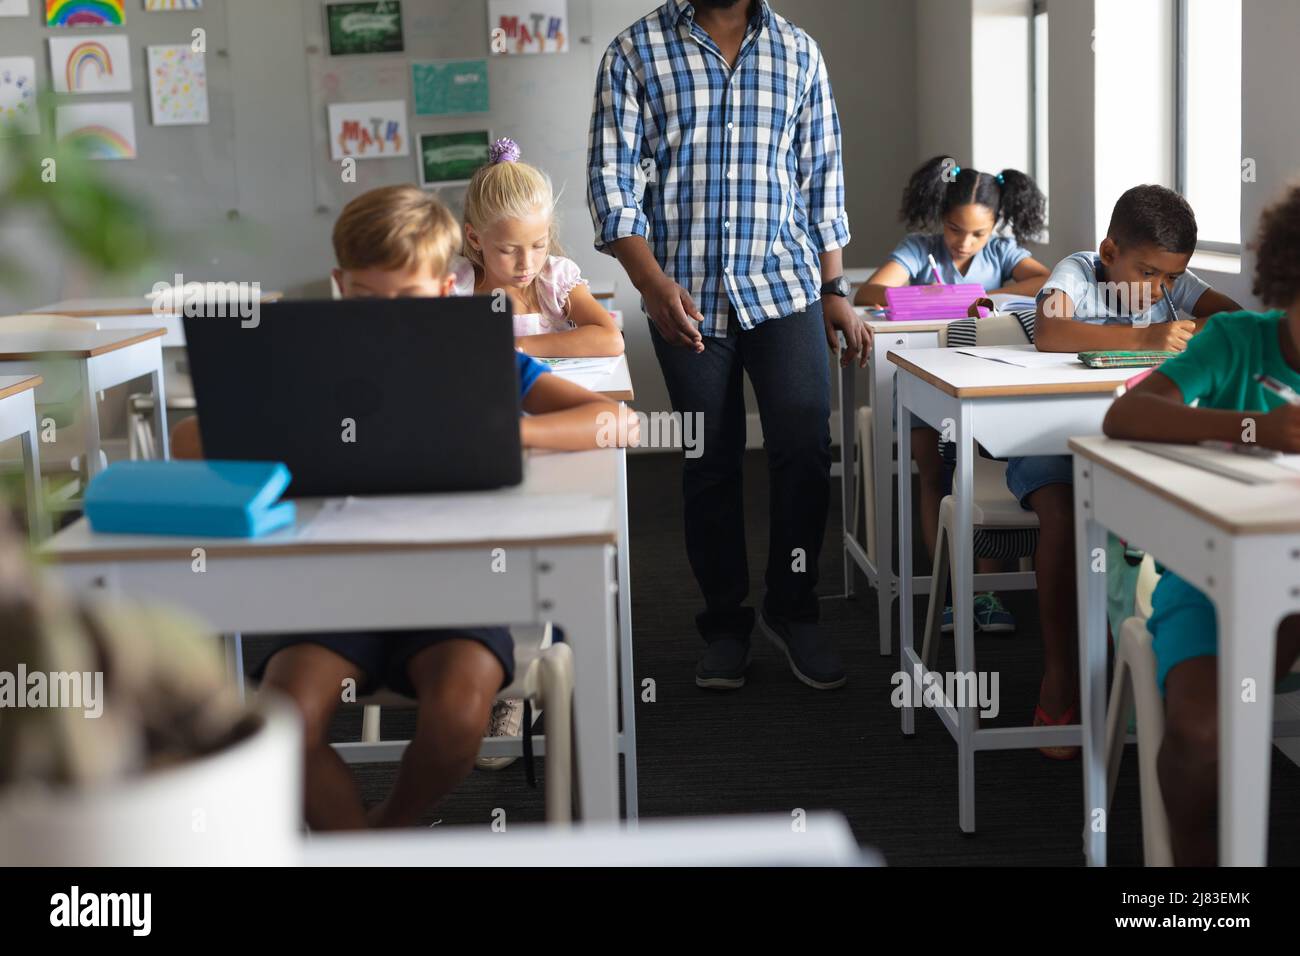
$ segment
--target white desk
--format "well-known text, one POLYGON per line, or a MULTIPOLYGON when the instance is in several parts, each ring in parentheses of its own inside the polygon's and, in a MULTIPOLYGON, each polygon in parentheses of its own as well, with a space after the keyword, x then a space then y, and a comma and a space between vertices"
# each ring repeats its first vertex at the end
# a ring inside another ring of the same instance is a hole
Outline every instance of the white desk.
POLYGON ((403 540, 314 541, 310 526, 322 502, 300 501, 298 526, 256 540, 92 534, 84 517, 54 536, 42 550, 74 590, 180 605, 201 616, 219 633, 269 633, 555 623, 562 626, 575 654, 576 755, 583 812, 586 820, 618 820, 615 597, 617 590, 614 561, 620 523, 617 508, 620 454, 615 449, 530 457, 522 486, 484 494, 494 503, 472 538, 403 540), (548 511, 548 498, 590 496, 581 514, 560 531, 548 511), (506 548, 508 573, 493 573, 492 550, 506 548), (206 571, 197 574, 192 567, 195 547, 206 549, 206 571))
POLYGON ((1103 547, 1108 529, 1147 552, 1207 595, 1217 608, 1219 623, 1219 861, 1221 866, 1265 865, 1266 860, 1276 632, 1279 621, 1300 609, 1300 476, 1226 452, 1220 460, 1239 469, 1275 468, 1284 478, 1274 484, 1250 485, 1139 450, 1130 443, 1095 437, 1070 440, 1074 459, 1084 797, 1084 845, 1089 865, 1106 864, 1106 833, 1094 827, 1095 812, 1106 808, 1105 746, 1107 641, 1105 573, 1090 573, 1092 549, 1103 547), (1241 702, 1246 679, 1254 682, 1256 702, 1241 702))
MULTIPOLYGON (((144 296, 131 297, 106 297, 63 300, 31 310, 29 314, 46 314, 63 315, 95 320, 100 329, 120 330, 147 327, 159 327, 165 330, 161 345, 165 348, 183 348, 185 344, 183 317, 172 310, 154 311, 154 300, 144 296)), ((281 292, 264 293, 259 301, 264 304, 281 299, 281 292)))
MULTIPOLYGON (((963 354, 956 349, 890 350, 887 358, 897 366, 896 388, 899 398, 898 457, 900 464, 910 461, 910 435, 913 415, 943 433, 946 422, 956 448, 956 467, 952 493, 955 507, 951 561, 957 672, 973 672, 973 473, 976 442, 996 457, 1068 454, 1071 436, 1097 433, 1117 387, 1138 370, 1088 369, 1081 365, 1058 368, 1023 368, 963 354)), ((976 750, 1079 745, 1079 725, 979 729, 975 707, 936 707, 936 713, 958 743, 960 826, 965 833, 974 831, 974 754, 976 750)), ((910 481, 899 480, 899 582, 901 670, 909 676, 924 667, 913 647, 912 516, 910 481)), ((1031 574, 980 575, 992 587, 1024 587, 1031 574)), ((914 732, 914 708, 902 709, 902 730, 909 735, 914 732)), ((1033 351, 1033 346, 1007 346, 1004 351, 1033 351)))
MULTIPOLYGON (((856 536, 852 513, 857 479, 854 462, 856 431, 855 367, 839 368, 844 572, 845 597, 853 592, 853 564, 860 568, 878 596, 880 654, 887 657, 892 651, 892 610, 898 591, 898 580, 892 565, 893 543, 893 484, 895 479, 893 402, 895 365, 885 357, 889 350, 939 347, 939 330, 950 323, 943 321, 898 322, 869 318, 866 323, 874 334, 874 347, 869 361, 868 402, 872 410, 872 486, 875 513, 874 562, 856 536)), ((920 593, 929 593, 929 576, 913 581, 920 593)), ((856 313, 865 317, 870 311, 859 307, 856 313)), ((904 473, 910 474, 910 462, 903 464, 904 473)))
POLYGON ((48 394, 61 377, 54 367, 61 363, 74 363, 77 367, 78 392, 84 429, 84 447, 87 475, 92 477, 101 470, 98 393, 140 377, 149 377, 155 399, 154 426, 158 434, 163 458, 169 457, 168 437, 164 423, 165 392, 161 343, 166 331, 161 328, 137 328, 124 330, 48 331, 0 332, 0 374, 43 374, 47 382, 38 389, 37 402, 64 400, 67 396, 48 394))
POLYGON ((884 864, 877 852, 860 850, 844 817, 834 812, 808 813, 803 831, 795 831, 791 814, 660 820, 644 823, 636 833, 610 824, 579 825, 567 830, 535 825, 510 828, 504 833, 492 833, 486 828, 455 827, 423 832, 399 831, 347 834, 312 834, 304 841, 303 865, 328 867, 405 866, 497 867, 754 866, 878 866, 884 864))
MULTIPOLYGON (((619 744, 624 760, 625 814, 630 827, 636 827, 639 813, 635 707, 637 688, 634 678, 634 650, 631 618, 630 553, 630 539, 628 510, 627 450, 618 448, 618 479, 617 508, 619 523, 617 562, 619 597, 618 611, 619 635, 620 704, 622 727, 619 744)), ((574 381, 615 401, 629 402, 634 400, 635 395, 626 353, 612 361, 609 371, 593 382, 589 376, 570 376, 561 371, 554 374, 574 381)))
POLYGON ((41 482, 37 425, 35 409, 35 390, 44 380, 38 375, 0 376, 0 442, 20 437, 26 489, 27 518, 31 537, 35 543, 41 540, 48 534, 41 498, 41 482))

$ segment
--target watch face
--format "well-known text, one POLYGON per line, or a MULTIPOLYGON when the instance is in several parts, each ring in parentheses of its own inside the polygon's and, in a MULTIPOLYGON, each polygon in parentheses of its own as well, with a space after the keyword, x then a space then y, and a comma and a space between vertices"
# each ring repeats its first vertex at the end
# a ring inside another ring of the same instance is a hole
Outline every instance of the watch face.
POLYGON ((851 291, 850 286, 847 280, 843 275, 827 282, 823 286, 824 293, 847 297, 851 291))

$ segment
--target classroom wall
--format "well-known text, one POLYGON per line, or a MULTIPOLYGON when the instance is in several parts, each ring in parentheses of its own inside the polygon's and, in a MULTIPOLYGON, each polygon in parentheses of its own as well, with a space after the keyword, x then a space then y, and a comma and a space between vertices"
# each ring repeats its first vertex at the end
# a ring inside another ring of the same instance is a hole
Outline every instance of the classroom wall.
MULTIPOLYGON (((403 82, 403 60, 487 55, 486 0, 404 0, 405 55, 341 58, 323 56, 321 0, 209 0, 198 14, 145 14, 132 2, 124 31, 131 38, 140 159, 100 167, 124 183, 153 194, 168 225, 201 242, 172 248, 169 260, 113 289, 63 264, 29 223, 10 224, 0 238, 8 247, 29 249, 30 287, 19 295, 0 292, 0 315, 63 298, 106 292, 137 293, 178 270, 190 278, 256 281, 292 295, 326 295, 332 221, 349 195, 377 185, 414 179, 415 158, 359 162, 357 185, 344 186, 322 143, 328 83, 342 100, 380 98, 386 83, 403 82), (149 125, 143 48, 146 43, 181 42, 195 24, 208 28, 212 126, 161 130, 149 125)), ((854 239, 845 256, 849 266, 877 265, 896 241, 895 200, 915 155, 915 92, 911 62, 916 28, 913 5, 905 0, 775 0, 774 7, 809 31, 823 47, 843 124, 848 208, 854 239)), ((492 59, 490 131, 519 139, 526 157, 548 170, 560 190, 561 241, 592 280, 618 280, 617 304, 627 316, 627 342, 640 405, 649 410, 669 406, 636 296, 614 259, 594 253, 586 203, 585 162, 588 125, 597 64, 612 35, 659 5, 655 0, 568 0, 572 52, 562 55, 492 59)), ((0 54, 35 54, 48 82, 47 29, 31 18, 0 21, 0 54)), ((482 128, 483 118, 412 118, 413 132, 482 128)), ((463 191, 444 190, 444 200, 459 210, 463 191)))

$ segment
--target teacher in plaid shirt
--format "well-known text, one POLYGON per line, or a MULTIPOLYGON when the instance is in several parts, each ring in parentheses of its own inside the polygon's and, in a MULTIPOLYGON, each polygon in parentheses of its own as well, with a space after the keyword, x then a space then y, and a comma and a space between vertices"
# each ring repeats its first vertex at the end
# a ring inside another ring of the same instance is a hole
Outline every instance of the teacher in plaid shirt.
POLYGON ((706 603, 696 622, 707 645, 697 665, 696 683, 703 688, 741 688, 756 614, 745 605, 749 588, 742 501, 742 467, 746 427, 743 375, 747 372, 758 400, 770 475, 769 538, 765 596, 758 614, 759 629, 785 653, 797 678, 817 689, 839 688, 846 680, 838 648, 819 628, 815 587, 828 510, 830 461, 830 378, 826 347, 837 350, 837 330, 848 340, 840 363, 866 362, 871 337, 848 303, 840 253, 850 237, 844 202, 839 125, 825 65, 815 41, 760 0, 671 0, 614 38, 600 66, 589 143, 589 198, 599 250, 615 255, 642 296, 654 344, 675 411, 702 414, 703 454, 684 460, 685 529, 689 559, 706 603))

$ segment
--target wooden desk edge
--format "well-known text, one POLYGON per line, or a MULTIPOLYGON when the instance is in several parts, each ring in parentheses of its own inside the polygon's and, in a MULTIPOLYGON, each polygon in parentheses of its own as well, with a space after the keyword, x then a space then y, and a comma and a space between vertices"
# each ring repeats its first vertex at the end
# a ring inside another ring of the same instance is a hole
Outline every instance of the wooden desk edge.
POLYGON ((345 543, 311 542, 253 545, 233 542, 227 545, 215 539, 197 538, 182 545, 180 537, 175 545, 128 548, 102 548, 61 551, 48 546, 37 551, 38 558, 54 565, 74 565, 116 563, 151 562, 165 560, 192 561, 193 547, 203 547, 208 558, 269 558, 391 553, 459 551, 501 547, 531 548, 601 545, 616 545, 618 535, 612 530, 606 533, 546 538, 502 538, 440 543, 426 542, 365 542, 345 543))
MULTIPOLYGON (((1139 473, 1105 459, 1093 446, 1084 444, 1078 438, 1069 438, 1068 443, 1071 452, 1085 458, 1095 467, 1101 467, 1121 476, 1160 498, 1200 518, 1215 527, 1235 536, 1300 533, 1300 521, 1283 521, 1246 525, 1239 524, 1203 507, 1200 503, 1179 498, 1173 495, 1163 486, 1148 479, 1139 473)), ((1132 448, 1130 444, 1123 440, 1111 439, 1112 444, 1132 448)), ((1218 477, 1229 483, 1231 479, 1205 472, 1212 477, 1218 477)), ((1175 464, 1180 464, 1168 459, 1158 459, 1175 464)), ((1194 466, 1185 466, 1194 470, 1194 466)))
POLYGON ((44 383, 43 377, 38 375, 24 377, 23 380, 4 388, 0 388, 0 399, 8 398, 21 393, 35 389, 44 383))
POLYGON ((1111 393, 1126 382, 1127 378, 1122 379, 1028 385, 1002 385, 969 387, 959 388, 922 369, 909 360, 889 350, 887 356, 888 360, 948 395, 958 398, 997 397, 1069 394, 1093 394, 1102 395, 1111 393))
MULTIPOLYGON (((50 349, 20 352, 4 352, 2 346, 2 339, 0 339, 0 362, 23 361, 44 359, 52 356, 72 358, 91 358, 121 350, 152 339, 164 337, 168 332, 165 328, 141 330, 127 338, 118 339, 103 345, 87 349, 50 349)), ((40 334, 23 332, 18 334, 40 334)), ((128 332, 134 330, 122 330, 128 332)))

